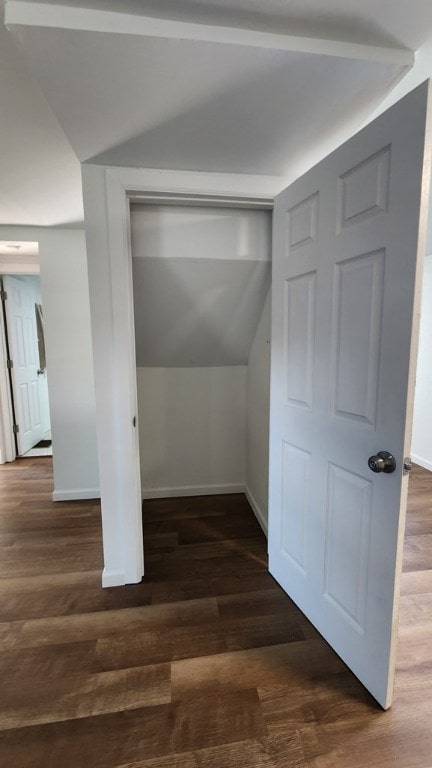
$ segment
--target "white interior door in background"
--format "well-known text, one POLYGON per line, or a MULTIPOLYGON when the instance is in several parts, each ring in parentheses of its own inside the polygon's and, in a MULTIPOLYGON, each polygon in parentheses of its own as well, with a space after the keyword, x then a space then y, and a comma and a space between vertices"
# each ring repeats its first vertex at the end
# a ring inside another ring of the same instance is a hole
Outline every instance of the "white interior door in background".
POLYGON ((423 84, 275 198, 274 225, 269 526, 270 572, 383 707, 389 707, 392 699, 399 587, 408 478, 403 475, 403 463, 410 446, 422 255, 425 243, 429 183, 430 135, 428 124, 429 83, 423 84), (397 468, 391 473, 370 471, 368 459, 382 450, 394 455, 397 468))
POLYGON ((37 336, 34 292, 31 286, 17 278, 6 276, 4 280, 4 286, 7 293, 7 299, 5 303, 10 357, 13 363, 11 371, 12 377, 15 417, 18 428, 17 439, 18 455, 24 454, 42 439, 44 435, 44 427, 42 420, 38 372, 39 366, 38 341, 37 336))

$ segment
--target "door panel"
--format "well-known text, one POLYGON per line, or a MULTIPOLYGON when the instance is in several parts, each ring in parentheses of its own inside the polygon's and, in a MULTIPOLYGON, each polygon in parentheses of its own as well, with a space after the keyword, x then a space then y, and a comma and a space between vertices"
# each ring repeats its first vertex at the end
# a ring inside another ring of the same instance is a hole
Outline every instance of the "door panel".
POLYGON ((367 558, 370 534, 372 489, 372 482, 333 464, 329 463, 327 489, 324 578, 324 596, 357 631, 364 632, 368 558, 367 558))
POLYGON ((22 455, 29 450, 43 438, 45 431, 41 416, 40 391, 40 385, 38 373, 39 363, 34 293, 31 287, 21 280, 9 276, 4 278, 4 284, 7 292, 6 311, 10 355, 14 365, 11 370, 14 396, 15 415, 19 430, 17 436, 18 454, 22 455))
POLYGON ((312 169, 276 198, 274 218, 269 523, 270 571, 384 708, 391 704, 407 480, 403 473, 403 457, 409 452, 421 265, 428 203, 427 159, 431 150, 428 125, 429 84, 423 85, 312 169), (375 474, 368 468, 368 457, 384 449, 396 456, 396 472, 375 474))
POLYGON ((310 453, 284 441, 283 446, 283 462, 282 473, 283 477, 282 500, 286 512, 282 519, 281 545, 285 554, 300 571, 302 575, 306 575, 305 569, 307 560, 306 556, 308 525, 308 488, 310 476, 310 453), (297 503, 294 507, 289 502, 292 497, 297 498, 297 503))
POLYGON ((285 403, 310 409, 312 405, 312 395, 314 351, 315 307, 315 294, 316 272, 310 272, 285 281, 284 333, 285 373, 285 403))
POLYGON ((335 265, 334 282, 332 336, 333 343, 331 397, 333 412, 341 417, 356 420, 374 427, 376 416, 378 376, 383 296, 384 266, 385 253, 382 249, 371 254, 365 254, 341 262, 335 265))

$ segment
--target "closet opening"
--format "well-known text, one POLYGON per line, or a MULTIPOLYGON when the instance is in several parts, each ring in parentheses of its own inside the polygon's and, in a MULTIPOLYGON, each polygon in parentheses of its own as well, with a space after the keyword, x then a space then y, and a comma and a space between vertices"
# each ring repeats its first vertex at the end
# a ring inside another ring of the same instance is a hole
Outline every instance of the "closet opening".
POLYGON ((271 239, 272 215, 268 204, 234 207, 231 201, 180 199, 175 195, 168 199, 130 200, 130 213, 141 487, 143 500, 224 495, 245 494, 262 528, 267 529, 269 386, 270 368, 270 329, 271 239))

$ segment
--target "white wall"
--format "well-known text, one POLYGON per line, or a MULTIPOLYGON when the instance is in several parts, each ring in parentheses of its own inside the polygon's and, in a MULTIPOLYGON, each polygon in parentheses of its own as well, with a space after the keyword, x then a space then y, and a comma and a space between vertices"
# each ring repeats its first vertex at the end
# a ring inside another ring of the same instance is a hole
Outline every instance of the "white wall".
POLYGON ((263 528, 267 532, 268 510, 269 411, 270 389, 270 344, 271 322, 271 291, 269 290, 255 336, 250 353, 247 374, 246 438, 246 489, 249 500, 263 528))
POLYGON ((201 493, 236 492, 243 489, 245 473, 245 436, 246 366, 219 366, 198 368, 137 368, 139 430, 142 488, 144 497, 201 493))
POLYGON ((414 409, 412 448, 412 457, 415 462, 432 471, 432 255, 428 255, 425 260, 421 313, 419 346, 414 409))
POLYGON ((41 239, 40 247, 41 283, 45 322, 46 346, 53 447, 55 488, 53 496, 55 500, 98 497, 99 491, 95 414, 95 405, 88 286, 87 261, 84 232, 71 230, 66 233, 59 230, 50 237, 49 245, 41 239))
POLYGON ((51 425, 53 441, 54 465, 54 500, 71 498, 91 498, 99 495, 99 485, 96 437, 95 407, 86 250, 83 230, 68 230, 44 228, 0 226, 0 239, 8 240, 35 241, 39 242, 40 272, 44 315, 51 425))
POLYGON ((133 203, 131 207, 132 252, 134 256, 158 258, 198 258, 218 260, 238 260, 267 261, 269 257, 269 247, 272 220, 270 211, 220 207, 208 205, 193 206, 160 204, 156 205, 133 203))

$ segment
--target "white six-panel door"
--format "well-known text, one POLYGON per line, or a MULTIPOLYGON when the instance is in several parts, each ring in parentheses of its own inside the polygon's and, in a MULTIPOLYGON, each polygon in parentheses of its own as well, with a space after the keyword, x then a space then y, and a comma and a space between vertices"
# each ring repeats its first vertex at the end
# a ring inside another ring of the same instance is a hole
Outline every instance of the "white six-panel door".
POLYGON ((38 346, 34 294, 32 288, 18 278, 8 276, 3 279, 7 294, 6 309, 10 358, 14 362, 11 370, 13 386, 15 417, 19 430, 17 434, 18 455, 24 454, 42 439, 44 435, 44 428, 41 416, 40 387, 38 372, 39 367, 38 346))
POLYGON ((407 480, 403 473, 403 458, 409 451, 417 323, 412 320, 418 310, 421 251, 424 246, 430 148, 427 125, 429 87, 426 83, 350 140, 277 197, 274 214, 269 531, 270 571, 383 707, 389 707, 392 696, 398 596, 404 526, 407 480), (397 469, 391 474, 375 474, 368 468, 368 457, 384 450, 394 454, 397 469))

